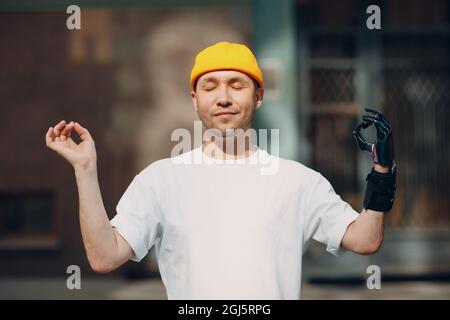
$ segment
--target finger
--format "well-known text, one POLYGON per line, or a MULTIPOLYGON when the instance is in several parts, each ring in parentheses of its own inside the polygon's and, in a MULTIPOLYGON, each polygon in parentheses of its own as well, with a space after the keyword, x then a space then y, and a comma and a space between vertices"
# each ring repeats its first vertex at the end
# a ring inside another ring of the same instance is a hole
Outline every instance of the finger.
POLYGON ((57 152, 57 153, 61 153, 61 146, 58 142, 60 141, 60 137, 55 137, 54 131, 54 127, 50 127, 47 132, 46 135, 46 143, 47 147, 57 152))
POLYGON ((368 122, 372 122, 375 126, 377 133, 377 137, 380 138, 384 138, 384 137, 387 133, 388 128, 383 124, 381 123, 380 119, 376 116, 363 116, 363 120, 368 122))
POLYGON ((389 131, 390 129, 386 124, 384 121, 380 120, 378 122, 380 126, 385 130, 383 131, 389 131))
POLYGON ((59 122, 54 128, 54 132, 56 136, 59 136, 61 132, 61 131, 64 127, 66 124, 65 120, 63 120, 59 122))
POLYGON ((380 117, 380 121, 390 130, 391 130, 391 126, 390 124, 384 116, 385 115, 381 114, 378 116, 380 117))
POLYGON ((362 125, 362 128, 365 129, 374 123, 372 120, 364 120, 361 125, 362 125))
POLYGON ((356 141, 360 149, 366 151, 370 151, 371 145, 371 144, 366 141, 362 136, 360 132, 358 132, 354 131, 353 134, 356 141))
POLYGON ((385 127, 384 128, 380 122, 376 122, 375 125, 375 126, 377 130, 377 135, 378 139, 384 139, 386 137, 387 133, 387 129, 385 127))
MULTIPOLYGON (((382 112, 381 111, 377 111, 369 108, 365 108, 365 110, 374 114, 375 114, 375 118, 379 121, 382 122, 383 126, 387 128, 389 130, 391 130, 391 127, 389 123, 382 112)), ((373 116, 362 116, 365 117, 372 117, 373 119, 373 116)))
POLYGON ((361 141, 365 140, 364 139, 361 134, 360 132, 355 130, 354 132, 353 130, 353 133, 354 137, 361 141))
POLYGON ((54 140, 53 131, 53 127, 49 127, 48 131, 46 133, 45 137, 46 145, 49 146, 54 140))
POLYGON ((71 136, 74 129, 74 124, 72 124, 69 128, 67 133, 66 136, 66 140, 71 139, 71 136))
POLYGON ((376 124, 380 124, 380 126, 386 130, 390 130, 390 127, 388 123, 380 118, 378 117, 382 114, 380 114, 376 116, 363 116, 363 120, 366 121, 371 121, 376 124))
POLYGON ((372 113, 376 115, 380 113, 382 113, 378 111, 373 109, 368 108, 364 108, 365 111, 372 113))
POLYGON ((359 133, 363 125, 363 123, 361 123, 354 129, 354 133, 359 133))
POLYGON ((76 132, 80 137, 81 140, 83 141, 91 138, 89 131, 85 128, 81 126, 78 122, 75 122, 74 128, 76 132))
POLYGON ((354 132, 360 132, 361 130, 361 128, 365 129, 373 123, 372 121, 367 120, 363 120, 354 130, 354 132))
POLYGON ((67 140, 68 136, 69 138, 73 129, 73 121, 72 121, 67 125, 66 125, 64 129, 63 129, 61 133, 61 137, 63 140, 67 140))
POLYGON ((379 120, 378 118, 374 116, 365 115, 363 116, 362 117, 363 121, 372 121, 374 123, 378 122, 379 120))

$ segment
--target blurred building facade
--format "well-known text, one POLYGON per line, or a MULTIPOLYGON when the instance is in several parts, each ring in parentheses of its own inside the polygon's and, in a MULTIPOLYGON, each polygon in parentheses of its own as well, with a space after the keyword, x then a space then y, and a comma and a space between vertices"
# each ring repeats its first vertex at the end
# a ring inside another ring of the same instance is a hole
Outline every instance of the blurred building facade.
MULTIPOLYGON (((371 166, 370 160, 357 149, 351 134, 365 106, 383 110, 393 127, 398 170, 398 191, 394 208, 388 215, 386 239, 382 249, 375 256, 363 257, 349 254, 338 258, 326 254, 320 245, 312 245, 305 257, 305 277, 311 278, 364 275, 367 265, 377 264, 390 275, 420 275, 450 272, 450 178, 448 136, 450 81, 450 5, 448 1, 403 0, 375 2, 381 7, 382 30, 367 30, 366 25, 368 1, 283 0, 225 1, 140 1, 111 1, 108 7, 87 1, 80 1, 82 30, 68 30, 65 25, 68 15, 60 1, 44 1, 38 6, 26 1, 0 4, 0 71, 1 122, 0 211, 0 275, 64 275, 68 265, 75 264, 90 272, 84 252, 78 221, 78 199, 73 169, 45 146, 44 137, 47 128, 62 119, 78 121, 89 129, 95 139, 98 153, 99 180, 106 209, 110 217, 114 216, 116 204, 135 174, 157 159, 169 156, 174 142, 170 142, 170 133, 180 126, 192 131, 196 115, 192 107, 187 79, 196 53, 208 45, 220 41, 244 42, 254 50, 264 71, 267 85, 263 107, 258 111, 255 126, 259 128, 280 128, 281 156, 297 160, 318 171, 328 178, 339 194, 357 210, 361 208, 366 176, 371 166)), ((128 263, 113 274, 130 276, 158 274, 154 256, 150 255, 143 264, 128 263)))

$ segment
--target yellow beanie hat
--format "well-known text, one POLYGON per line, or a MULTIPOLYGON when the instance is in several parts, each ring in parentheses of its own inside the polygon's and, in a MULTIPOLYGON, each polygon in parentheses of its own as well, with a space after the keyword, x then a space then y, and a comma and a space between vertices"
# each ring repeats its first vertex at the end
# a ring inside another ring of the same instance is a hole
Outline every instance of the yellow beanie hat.
POLYGON ((253 78, 258 82, 260 86, 264 87, 264 81, 262 72, 257 63, 255 56, 248 47, 242 44, 226 42, 219 42, 206 48, 198 53, 195 59, 195 63, 192 69, 190 77, 190 83, 192 90, 195 90, 194 84, 199 77, 207 72, 221 70, 234 70, 242 72, 253 78))

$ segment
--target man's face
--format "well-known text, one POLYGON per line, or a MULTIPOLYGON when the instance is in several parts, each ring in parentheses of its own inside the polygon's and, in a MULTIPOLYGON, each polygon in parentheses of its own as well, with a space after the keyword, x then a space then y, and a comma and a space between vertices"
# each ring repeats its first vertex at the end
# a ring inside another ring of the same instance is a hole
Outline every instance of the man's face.
POLYGON ((246 130, 252 127, 252 120, 255 112, 261 105, 264 91, 262 87, 255 88, 254 80, 246 74, 237 71, 229 70, 222 70, 218 71, 214 71, 203 74, 197 81, 196 90, 191 92, 192 99, 194 107, 206 129, 216 128, 220 130, 224 136, 227 129, 241 129, 246 130))

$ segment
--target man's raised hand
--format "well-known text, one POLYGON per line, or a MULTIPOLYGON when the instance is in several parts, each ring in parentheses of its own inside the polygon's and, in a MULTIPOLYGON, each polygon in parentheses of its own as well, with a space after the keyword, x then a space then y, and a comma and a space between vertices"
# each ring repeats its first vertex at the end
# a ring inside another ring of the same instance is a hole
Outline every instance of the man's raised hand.
POLYGON ((374 115, 363 115, 362 119, 363 121, 357 126, 353 132, 353 134, 357 144, 361 150, 371 153, 374 162, 382 166, 391 168, 394 163, 394 153, 392 133, 390 124, 381 112, 368 108, 364 110, 374 115), (374 125, 377 132, 377 138, 375 143, 370 143, 365 140, 361 134, 361 129, 365 129, 371 125, 374 125))
POLYGON ((71 122, 67 124, 63 119, 55 126, 49 128, 45 136, 46 143, 47 147, 53 150, 69 162, 75 170, 81 169, 82 170, 86 169, 87 170, 96 169, 97 154, 96 153, 95 144, 88 130, 80 125, 78 122, 71 122), (73 129, 80 138, 81 142, 78 144, 70 137, 73 129))

